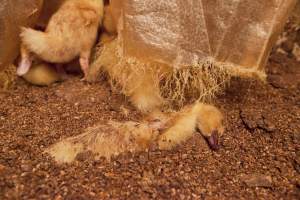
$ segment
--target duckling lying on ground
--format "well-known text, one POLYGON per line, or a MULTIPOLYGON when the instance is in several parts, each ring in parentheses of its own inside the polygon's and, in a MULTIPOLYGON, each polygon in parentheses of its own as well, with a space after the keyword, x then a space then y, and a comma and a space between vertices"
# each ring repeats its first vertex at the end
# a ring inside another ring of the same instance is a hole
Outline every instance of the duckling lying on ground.
POLYGON ((62 80, 62 78, 60 74, 56 71, 54 67, 49 64, 41 62, 42 63, 36 63, 32 65, 32 66, 26 74, 22 76, 26 81, 34 85, 43 86, 48 86, 52 84, 61 80, 62 80))
POLYGON ((105 157, 109 159, 114 155, 129 151, 132 152, 143 151, 147 150, 152 146, 158 146, 159 149, 164 150, 169 150, 186 141, 194 135, 198 129, 207 140, 209 145, 212 149, 218 149, 218 137, 224 132, 223 121, 223 115, 215 106, 200 103, 196 103, 195 105, 188 107, 177 113, 166 113, 154 114, 154 116, 150 116, 140 123, 131 121, 127 122, 122 122, 110 121, 105 124, 101 124, 91 128, 88 128, 83 134, 65 139, 52 146, 46 150, 58 163, 73 162, 78 154, 87 151, 91 151, 99 157, 105 157))

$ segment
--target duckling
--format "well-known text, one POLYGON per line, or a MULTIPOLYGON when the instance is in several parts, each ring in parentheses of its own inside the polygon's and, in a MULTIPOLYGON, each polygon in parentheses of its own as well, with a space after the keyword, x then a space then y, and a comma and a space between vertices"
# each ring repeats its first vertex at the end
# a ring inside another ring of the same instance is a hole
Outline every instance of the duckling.
POLYGON ((224 133, 223 120, 223 116, 219 110, 214 106, 200 103, 195 104, 197 105, 187 107, 178 112, 170 113, 163 113, 159 111, 145 118, 140 122, 129 121, 125 122, 110 121, 107 123, 100 124, 88 129, 83 133, 74 137, 67 138, 55 144, 47 149, 46 152, 53 156, 56 161, 60 163, 68 162, 72 162, 80 152, 90 151, 96 154, 100 157, 105 157, 109 160, 111 156, 130 151, 128 152, 146 151, 152 147, 156 146, 162 150, 169 150, 186 141, 194 135, 198 129, 207 140, 210 147, 215 150, 218 148, 218 136, 224 133))
MULTIPOLYGON (((52 63, 67 63, 79 56, 80 66, 86 77, 89 67, 89 61, 92 47, 96 41, 98 29, 102 21, 104 9, 103 0, 70 0, 63 3, 61 7, 58 10, 50 19, 45 32, 39 31, 29 28, 22 28, 20 36, 23 45, 27 48, 30 53, 32 53, 44 61, 52 63)), ((32 63, 29 56, 22 56, 22 60, 20 63, 18 70, 18 75, 21 76, 27 73, 32 63)))
POLYGON ((41 86, 48 86, 52 84, 61 80, 62 80, 62 78, 58 72, 56 71, 54 67, 49 64, 43 62, 41 63, 37 63, 32 65, 32 66, 26 74, 22 76, 26 81, 34 85, 41 86))
POLYGON ((157 137, 158 132, 151 128, 147 122, 136 122, 132 121, 122 122, 112 121, 112 120, 105 123, 96 125, 96 126, 87 129, 84 133, 74 137, 67 138, 53 145, 45 151, 48 153, 59 163, 69 163, 75 160, 76 156, 80 153, 87 151, 90 151, 94 153, 99 157, 104 157, 110 160, 113 155, 117 155, 128 151, 133 152, 142 151, 147 150, 157 137))

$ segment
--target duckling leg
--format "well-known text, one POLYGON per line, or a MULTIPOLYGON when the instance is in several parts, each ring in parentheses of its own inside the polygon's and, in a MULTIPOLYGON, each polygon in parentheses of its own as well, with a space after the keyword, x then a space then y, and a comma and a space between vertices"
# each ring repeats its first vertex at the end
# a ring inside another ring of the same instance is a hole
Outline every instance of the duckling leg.
POLYGON ((81 53, 79 61, 80 63, 81 68, 84 74, 84 78, 83 79, 85 80, 88 74, 89 66, 90 51, 86 51, 81 53))
POLYGON ((32 64, 32 59, 29 52, 24 46, 25 45, 21 45, 21 60, 17 69, 17 74, 18 76, 22 76, 26 74, 29 70, 32 64))

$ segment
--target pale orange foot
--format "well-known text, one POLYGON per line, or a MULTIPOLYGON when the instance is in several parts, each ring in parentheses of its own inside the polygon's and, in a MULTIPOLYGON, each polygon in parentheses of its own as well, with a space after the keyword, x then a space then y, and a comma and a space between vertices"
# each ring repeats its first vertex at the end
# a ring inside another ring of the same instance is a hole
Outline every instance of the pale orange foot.
POLYGON ((29 52, 28 51, 22 44, 21 47, 21 60, 17 69, 17 74, 18 76, 22 76, 26 74, 29 70, 32 64, 32 59, 29 52))
POLYGON ((84 74, 84 78, 81 80, 86 80, 88 75, 89 65, 90 52, 89 51, 81 53, 79 61, 80 63, 81 68, 84 74))

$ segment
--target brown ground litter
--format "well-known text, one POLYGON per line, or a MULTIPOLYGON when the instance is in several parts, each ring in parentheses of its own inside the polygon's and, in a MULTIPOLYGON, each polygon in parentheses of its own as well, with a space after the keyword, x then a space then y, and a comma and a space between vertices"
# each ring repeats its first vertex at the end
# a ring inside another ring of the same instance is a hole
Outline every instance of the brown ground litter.
POLYGON ((16 67, 13 65, 9 65, 9 66, 5 68, 5 70, 0 71, 0 93, 1 91, 2 90, 6 90, 10 88, 14 83, 16 78, 16 67))
MULTIPOLYGON (((136 154, 126 153, 113 158, 110 163, 103 158, 95 162, 91 153, 78 154, 75 163, 59 165, 42 152, 48 147, 66 137, 78 135, 87 128, 108 120, 126 121, 131 120, 138 120, 142 117, 127 101, 125 97, 112 91, 106 80, 96 84, 89 84, 79 81, 79 78, 73 78, 68 81, 47 87, 34 87, 19 78, 11 91, 0 92, 0 199, 154 199, 279 199, 300 199, 300 193, 300 65, 288 47, 287 42, 281 45, 285 54, 273 53, 267 66, 268 80, 267 85, 257 81, 234 79, 224 94, 218 96, 215 102, 226 115, 226 131, 221 140, 221 148, 216 153, 210 150, 200 135, 195 137, 172 151, 157 151, 141 152, 136 154)), ((298 36, 294 38, 294 29, 287 34, 288 41, 300 41, 298 36)))
POLYGON ((300 195, 300 162, 299 158, 300 132, 299 122, 300 116, 300 93, 299 64, 293 58, 280 54, 273 54, 268 65, 269 84, 264 85, 259 82, 235 79, 225 93, 217 98, 216 103, 226 114, 227 122, 227 129, 222 139, 222 148, 217 152, 212 152, 207 146, 201 137, 197 136, 185 144, 172 151, 158 151, 142 152, 134 155, 127 153, 114 158, 109 162, 104 159, 95 162, 92 155, 88 153, 77 156, 77 161, 69 165, 57 165, 49 156, 42 153, 46 148, 63 138, 80 134, 86 128, 109 119, 121 121, 140 119, 140 115, 122 96, 113 92, 105 80, 97 84, 89 84, 82 82, 77 78, 48 87, 35 87, 27 84, 20 78, 12 90, 0 93, 0 199, 106 199, 110 198, 119 199, 155 198, 162 199, 173 197, 177 199, 258 199, 297 199, 300 195), (123 110, 130 110, 129 114, 123 110))

